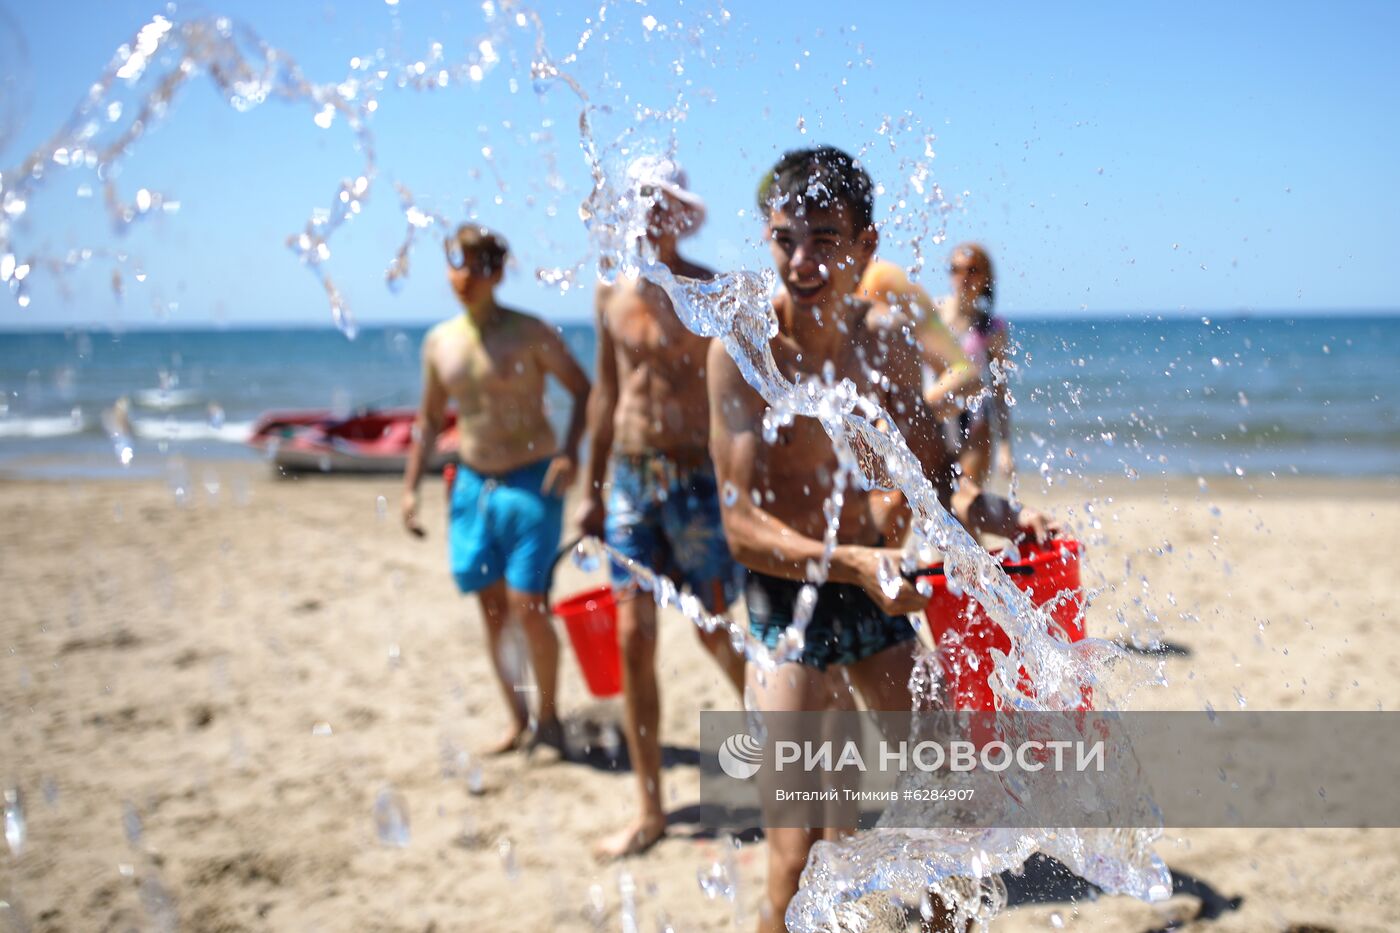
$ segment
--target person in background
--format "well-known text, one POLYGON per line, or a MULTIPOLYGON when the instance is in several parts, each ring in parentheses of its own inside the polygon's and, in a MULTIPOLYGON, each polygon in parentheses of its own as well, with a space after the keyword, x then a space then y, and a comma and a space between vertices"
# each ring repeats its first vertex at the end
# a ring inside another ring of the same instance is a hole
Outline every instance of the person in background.
POLYGON ((957 246, 952 252, 948 266, 951 294, 939 303, 939 316, 960 343, 966 356, 979 371, 983 388, 980 396, 974 396, 958 416, 959 460, 962 475, 979 484, 985 483, 994 463, 1000 475, 1009 478, 1015 473, 1008 388, 1007 356, 1009 329, 1006 321, 994 314, 994 270, 988 254, 980 244, 969 242, 957 246))
MULTIPOLYGON (((883 304, 912 321, 923 360, 921 369, 923 398, 937 424, 951 427, 939 429, 943 440, 956 451, 959 447, 956 435, 958 420, 970 400, 982 390, 980 371, 968 359, 959 343, 944 324, 934 300, 895 263, 875 258, 861 277, 856 295, 863 300, 883 304)), ((903 539, 910 514, 902 494, 897 491, 885 491, 878 494, 873 504, 885 544, 897 544, 903 539)))
MULTIPOLYGON (((710 341, 686 329, 664 291, 645 279, 621 279, 597 290, 597 382, 589 410, 590 453, 579 523, 582 532, 602 537, 616 551, 690 589, 710 613, 723 613, 738 593, 741 572, 723 536, 718 487, 708 449, 709 410, 706 392, 706 359, 710 341), (604 484, 611 471, 611 487, 605 499, 604 484)), ((661 791, 660 699, 656 667, 657 633, 656 605, 630 579, 624 566, 612 565, 618 588, 618 624, 624 671, 625 733, 632 766, 639 783, 640 813, 620 831, 598 843, 594 856, 606 859, 641 853, 660 839, 667 826, 661 791)), ((677 276, 709 280, 714 272, 680 255, 679 241, 696 230, 704 218, 704 202, 688 189, 682 169, 671 159, 643 155, 629 165, 626 178, 634 196, 649 203, 645 244, 677 276)), ((730 643, 727 631, 696 631, 736 691, 742 689, 744 661, 730 643)))
POLYGON ((456 403, 461 462, 450 492, 449 557, 452 574, 462 594, 475 594, 479 600, 493 667, 511 718, 503 736, 484 751, 498 753, 540 743, 562 749, 562 731, 555 706, 559 645, 547 612, 547 585, 560 537, 564 495, 577 473, 577 450, 584 426, 590 382, 555 329, 534 316, 499 304, 495 292, 504 275, 508 249, 502 236, 477 225, 463 225, 446 242, 448 282, 463 308, 460 314, 431 328, 423 343, 423 390, 413 443, 406 465, 401 510, 404 527, 418 538, 426 535, 419 521, 418 489, 427 456, 434 448, 448 402, 456 403), (523 629, 538 694, 532 733, 514 648, 508 642, 508 623, 514 620, 523 629), (544 396, 547 376, 558 380, 573 399, 567 434, 561 444, 547 417, 544 396))
POLYGON ((894 263, 876 258, 870 264, 861 279, 857 294, 861 299, 888 305, 913 321, 925 364, 922 383, 924 399, 933 415, 940 422, 955 419, 964 410, 968 400, 982 389, 981 375, 943 321, 936 303, 924 288, 911 280, 903 269, 894 263))

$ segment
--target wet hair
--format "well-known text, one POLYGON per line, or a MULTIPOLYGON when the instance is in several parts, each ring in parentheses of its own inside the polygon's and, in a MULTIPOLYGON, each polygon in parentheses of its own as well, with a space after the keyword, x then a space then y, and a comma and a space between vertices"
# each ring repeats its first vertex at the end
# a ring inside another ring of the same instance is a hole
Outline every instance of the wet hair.
POLYGON ((487 274, 493 274, 504 269, 509 250, 506 240, 499 234, 483 226, 472 224, 463 224, 457 228, 453 238, 466 257, 476 257, 482 261, 483 271, 487 274))
POLYGON ((765 215, 784 205, 792 204, 799 208, 842 209, 851 217, 854 231, 858 233, 873 227, 874 201, 874 185, 869 175, 852 156, 834 146, 820 147, 787 151, 760 182, 757 194, 758 207, 765 215))
POLYGON ((977 331, 984 334, 990 332, 993 326, 992 315, 995 299, 995 278, 993 264, 985 248, 979 243, 970 241, 957 245, 950 255, 950 266, 952 257, 963 256, 969 258, 979 265, 983 272, 984 284, 978 296, 982 300, 975 302, 975 313, 974 326, 977 331))

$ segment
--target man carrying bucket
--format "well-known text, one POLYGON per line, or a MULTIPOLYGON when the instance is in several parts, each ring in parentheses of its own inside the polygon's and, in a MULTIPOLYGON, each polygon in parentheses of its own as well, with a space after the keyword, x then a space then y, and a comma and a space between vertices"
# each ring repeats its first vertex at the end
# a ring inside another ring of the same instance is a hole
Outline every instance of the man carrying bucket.
POLYGON ((449 556, 453 576, 462 594, 478 594, 494 671, 512 717, 506 732, 487 752, 505 752, 519 747, 529 736, 529 715, 519 680, 519 665, 507 640, 507 621, 516 620, 524 631, 536 683, 537 703, 533 743, 563 745, 555 703, 559 648, 546 608, 548 582, 560 536, 564 495, 576 474, 576 453, 583 429, 589 381, 554 329, 532 316, 498 304, 494 293, 504 274, 507 246, 500 236, 476 225, 463 225, 446 242, 448 280, 462 307, 462 313, 430 329, 423 343, 423 393, 412 446, 405 469, 402 517, 406 530, 419 537, 426 535, 418 520, 418 488, 427 451, 433 450, 448 401, 456 403, 461 462, 450 488, 449 556), (571 421, 561 446, 544 410, 545 377, 557 379, 573 398, 571 421))
MULTIPOLYGON (((949 457, 922 395, 918 344, 909 338, 909 320, 882 303, 857 299, 859 281, 879 242, 873 221, 873 186, 867 173, 845 152, 827 147, 788 152, 763 180, 757 198, 781 287, 773 302, 780 328, 768 346, 787 380, 849 381, 889 413, 945 505, 971 531, 1044 540, 1052 527, 1040 512, 1016 508, 965 480, 954 493, 949 457)), ((764 436, 765 401, 748 383, 718 340, 709 350, 710 442, 718 478, 738 494, 724 499, 724 527, 734 555, 747 569, 745 596, 753 635, 773 648, 791 623, 809 570, 823 558, 824 510, 839 464, 830 440, 817 420, 799 417, 768 443, 764 436)), ((913 704, 909 684, 915 656, 915 632, 906 614, 922 610, 927 599, 898 574, 901 552, 881 545, 882 519, 873 504, 880 495, 850 491, 845 493, 828 581, 817 588, 815 604, 799 659, 765 673, 750 663, 747 683, 759 708, 765 711, 855 709, 853 687, 872 710, 908 711, 913 704)), ((815 841, 836 836, 834 828, 768 828, 767 902, 760 913, 760 930, 784 930, 784 915, 815 841)))
MULTIPOLYGON (((644 280, 620 281, 612 286, 599 286, 596 297, 598 344, 596 384, 589 406, 590 457, 579 521, 583 532, 603 536, 615 550, 691 589, 711 613, 722 613, 737 594, 740 574, 723 537, 718 489, 708 450, 709 417, 705 369, 709 341, 686 330, 662 289, 644 280), (605 502, 603 484, 611 467, 611 486, 605 502)), ((599 843, 595 855, 609 859, 642 852, 660 839, 667 825, 660 788, 659 694, 656 667, 656 606, 629 581, 625 569, 613 566, 614 580, 624 588, 618 597, 618 636, 623 657, 626 737, 631 763, 640 785, 641 812, 626 828, 599 843)), ((657 257, 677 275, 708 280, 714 273, 680 255, 678 241, 696 230, 704 218, 704 202, 687 189, 684 173, 672 159, 644 156, 629 165, 626 176, 633 195, 650 203, 646 236, 657 257)), ((743 660, 732 648, 726 631, 696 631, 737 691, 742 686, 743 660)))

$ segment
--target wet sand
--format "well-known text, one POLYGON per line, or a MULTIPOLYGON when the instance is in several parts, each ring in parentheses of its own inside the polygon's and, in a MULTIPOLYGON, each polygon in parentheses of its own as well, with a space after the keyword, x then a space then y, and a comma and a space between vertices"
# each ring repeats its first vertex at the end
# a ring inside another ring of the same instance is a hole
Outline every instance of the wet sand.
MULTIPOLYGON (((481 761, 481 794, 473 794, 452 750, 473 750, 498 734, 504 721, 477 618, 445 574, 441 486, 424 486, 430 539, 415 542, 398 528, 396 479, 276 481, 251 466, 197 465, 182 501, 164 481, 0 482, 0 762, 0 778, 24 793, 29 837, 20 858, 0 857, 0 895, 37 930, 157 929, 163 917, 195 930, 619 930, 621 893, 631 885, 642 929, 723 930, 752 927, 766 853, 760 841, 735 853, 737 898, 709 900, 696 881, 727 849, 683 819, 699 793, 693 757, 700 708, 734 708, 738 702, 676 616, 662 621, 663 739, 676 749, 666 773, 667 800, 682 813, 670 836, 645 857, 601 868, 589 856, 592 843, 630 814, 632 775, 583 764, 530 761, 519 755, 481 761), (379 845, 371 815, 377 790, 391 782, 408 802, 412 842, 403 850, 379 845)), ((1088 583, 1114 586, 1095 601, 1088 620, 1093 633, 1111 635, 1145 592, 1169 639, 1192 650, 1167 662, 1170 686, 1137 696, 1136 708, 1237 708, 1237 690, 1252 709, 1372 709, 1389 706, 1400 650, 1393 599, 1400 539, 1400 485, 1376 481, 1284 480, 1115 482, 1051 490, 1050 501, 1089 544, 1088 583)), ((1389 930, 1400 909, 1400 833, 1389 831, 1170 831, 1159 849, 1171 864, 1246 902, 1206 930, 1389 930)), ((1189 897, 1154 907, 1112 897, 1095 903, 1015 909, 995 925, 1001 930, 1080 930, 1145 930, 1194 912, 1189 897)), ((574 722, 615 722, 619 705, 591 700, 567 651, 560 702, 574 722)), ((572 592, 590 581, 566 565, 555 592, 572 592)))

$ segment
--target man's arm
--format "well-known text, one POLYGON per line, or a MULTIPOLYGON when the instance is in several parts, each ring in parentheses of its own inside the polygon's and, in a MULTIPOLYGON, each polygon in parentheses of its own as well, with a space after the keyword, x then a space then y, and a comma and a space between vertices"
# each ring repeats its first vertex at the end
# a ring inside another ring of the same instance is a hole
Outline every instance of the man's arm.
POLYGON ((611 287, 599 285, 595 295, 596 338, 597 350, 594 385, 588 400, 586 425, 589 437, 588 461, 584 473, 584 498, 579 510, 578 521, 580 530, 585 534, 602 535, 605 513, 602 491, 613 441, 615 412, 618 398, 618 377, 614 343, 606 325, 605 310, 612 293, 611 287))
POLYGON ((954 488, 952 469, 953 464, 925 400, 918 391, 919 381, 918 363, 908 351, 897 326, 886 329, 886 354, 885 370, 891 382, 884 403, 896 426, 923 467, 941 502, 966 529, 975 534, 991 534, 1013 539, 1027 534, 1039 543, 1048 539, 1056 526, 1037 510, 1016 507, 1001 497, 985 492, 969 478, 961 477, 954 488))
POLYGON ((892 306, 913 322, 913 332, 917 336, 924 358, 939 377, 924 397, 936 417, 941 420, 957 415, 963 399, 981 390, 981 377, 942 320, 937 305, 925 289, 908 278, 903 269, 891 262, 883 262, 875 269, 867 290, 867 297, 892 306))
MULTIPOLYGON (((709 348, 707 383, 711 414, 710 449, 721 490, 736 489, 739 495, 721 495, 724 530, 732 554, 739 563, 762 574, 793 580, 806 580, 807 564, 821 561, 824 542, 802 534, 753 502, 750 492, 754 487, 755 466, 761 438, 761 422, 765 406, 762 399, 748 386, 720 340, 714 340, 709 348)), ((884 593, 879 583, 879 563, 883 558, 897 571, 899 551, 842 544, 833 551, 828 580, 861 586, 886 611, 892 614, 917 611, 927 601, 912 588, 901 583, 893 598, 884 593)))
POLYGON ((1014 473, 1015 464, 1012 444, 1011 407, 1008 401, 1010 390, 1007 357, 1008 336, 1005 329, 998 329, 992 333, 988 348, 989 357, 996 365, 998 374, 992 387, 993 399, 987 400, 991 406, 988 413, 995 446, 995 457, 1001 475, 1010 476, 1014 473))
POLYGON ((941 420, 957 415, 967 397, 974 395, 981 389, 980 374, 968 359, 959 344, 935 311, 919 325, 916 333, 924 356, 939 376, 926 394, 925 399, 935 417, 941 420))
POLYGON ((586 375, 566 346, 556 330, 543 322, 538 322, 542 333, 538 344, 541 369, 555 377, 572 397, 570 420, 561 449, 549 466, 541 489, 547 494, 561 495, 571 486, 577 473, 578 446, 585 427, 590 391, 590 384, 586 375))
POLYGON ((418 521, 418 490, 426 460, 435 447, 444 418, 448 396, 445 388, 438 377, 431 356, 433 337, 431 331, 424 341, 422 354, 423 388, 419 409, 415 422, 411 447, 406 461, 401 509, 403 524, 409 532, 419 537, 425 536, 426 532, 418 521))

